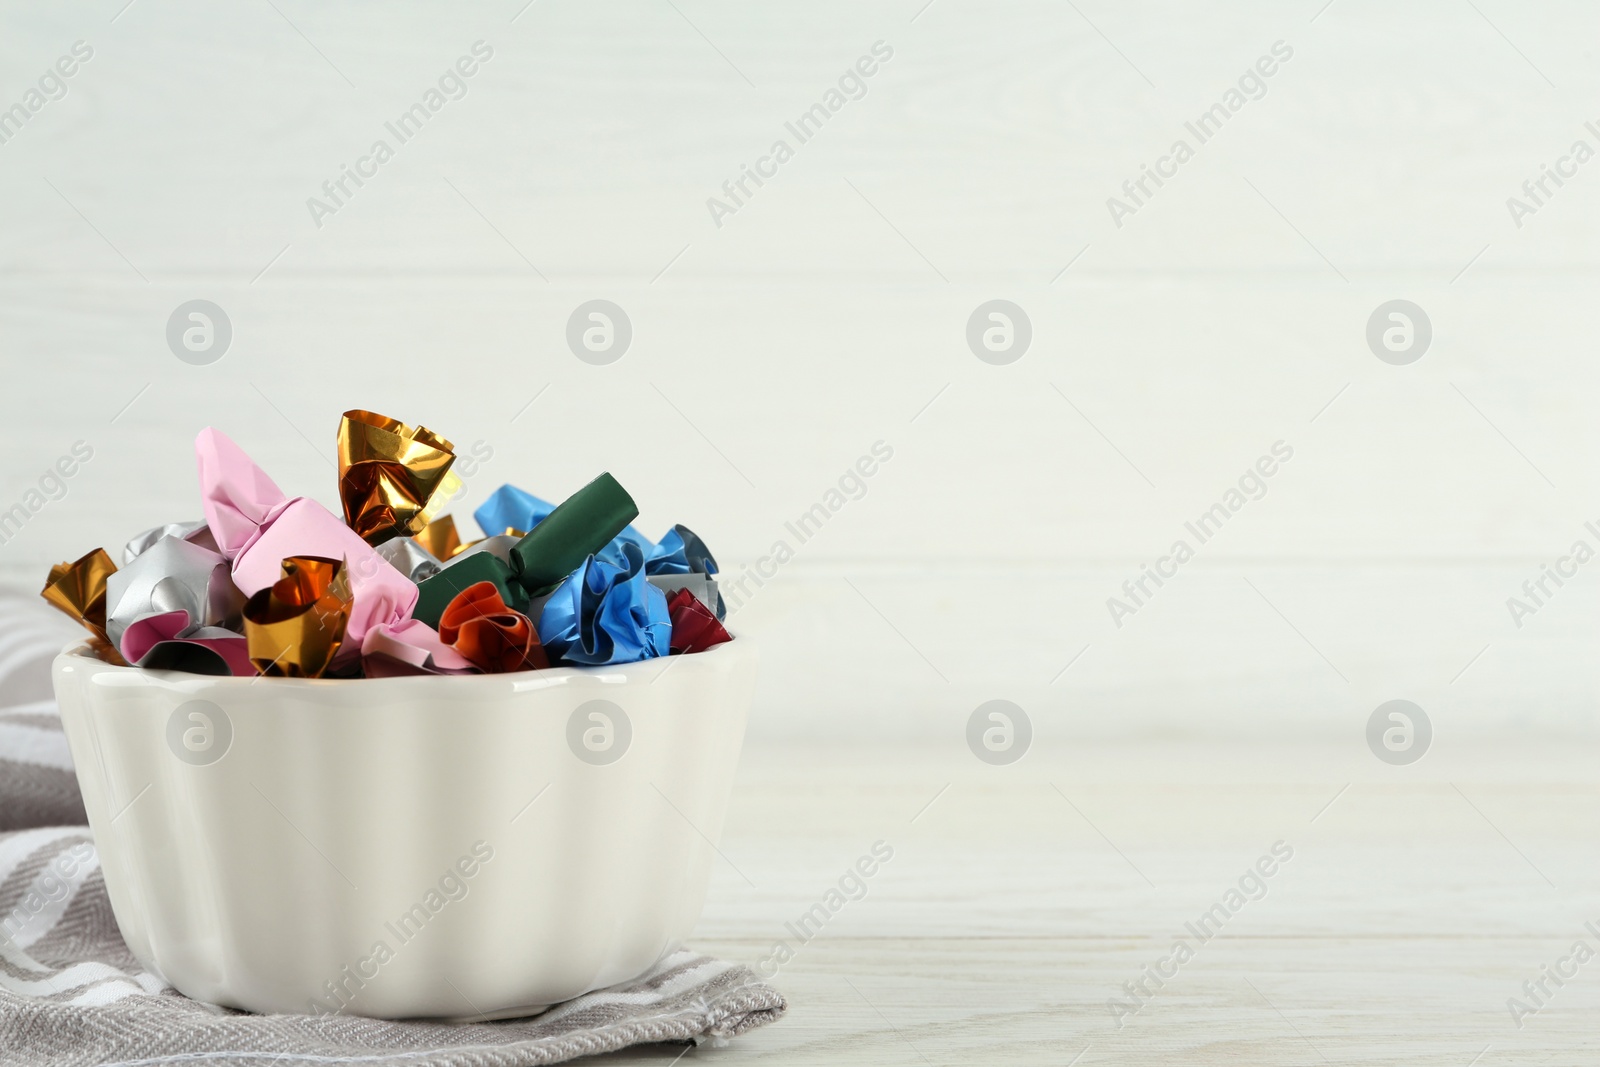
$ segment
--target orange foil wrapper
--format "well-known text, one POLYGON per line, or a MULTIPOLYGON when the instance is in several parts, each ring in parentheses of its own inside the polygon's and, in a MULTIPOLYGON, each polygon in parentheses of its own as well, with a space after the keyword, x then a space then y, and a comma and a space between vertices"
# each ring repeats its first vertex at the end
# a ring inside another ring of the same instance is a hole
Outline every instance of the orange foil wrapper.
POLYGON ((108 577, 118 569, 103 548, 97 548, 76 561, 60 563, 52 567, 41 595, 45 600, 77 621, 95 635, 91 644, 100 658, 117 665, 128 665, 109 640, 106 631, 106 598, 108 577))
POLYGON ((370 544, 379 544, 394 537, 415 535, 423 531, 461 487, 461 481, 449 471, 455 459, 452 443, 421 426, 413 427, 392 418, 362 410, 350 410, 342 418, 337 439, 340 494, 346 523, 370 544))
POLYGON ((275 677, 320 678, 342 644, 351 606, 351 594, 341 561, 309 556, 283 559, 281 580, 249 597, 243 612, 243 624, 250 660, 260 674, 275 677))
POLYGON ((476 666, 488 673, 498 673, 545 668, 549 666, 547 655, 530 620, 507 606, 493 583, 485 581, 469 586, 451 600, 440 617, 439 638, 476 666))
POLYGON ((435 519, 414 535, 416 541, 438 560, 443 561, 448 559, 459 551, 463 546, 452 515, 446 514, 435 519))

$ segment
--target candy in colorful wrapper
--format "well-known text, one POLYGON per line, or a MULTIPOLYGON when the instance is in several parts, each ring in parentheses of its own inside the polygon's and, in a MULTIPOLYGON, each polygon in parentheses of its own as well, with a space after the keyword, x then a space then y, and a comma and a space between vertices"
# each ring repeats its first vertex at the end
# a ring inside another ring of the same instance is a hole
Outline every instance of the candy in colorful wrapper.
MULTIPOLYGON (((626 524, 603 546, 593 550, 597 557, 619 568, 627 567, 621 545, 632 542, 645 553, 645 572, 650 576, 695 573, 714 575, 718 569, 716 561, 702 540, 686 526, 676 525, 657 543, 651 541, 630 524, 626 524)), ((530 530, 535 528, 555 510, 555 506, 513 485, 505 484, 498 489, 474 513, 474 517, 486 535, 492 535, 504 528, 530 530)), ((726 610, 718 593, 714 608, 719 618, 724 617, 726 610)))
POLYGON ((611 542, 638 514, 637 507, 625 489, 608 473, 603 473, 569 497, 533 526, 511 551, 511 568, 518 582, 530 596, 548 592, 587 560, 611 542))
POLYGON ((621 550, 627 566, 622 569, 591 555, 549 597, 536 623, 540 640, 553 658, 565 664, 594 665, 625 663, 669 654, 672 626, 665 595, 645 580, 643 554, 636 544, 626 543, 621 550))
POLYGON ((491 582, 481 582, 468 587, 452 600, 443 613, 439 627, 439 638, 486 673, 498 673, 547 668, 549 662, 532 622, 525 616, 508 608, 498 591, 491 582))
POLYGON ((345 411, 337 436, 339 487, 346 522, 361 538, 374 545, 397 536, 410 536, 423 530, 461 488, 460 480, 449 472, 455 458, 451 443, 421 426, 413 427, 391 418, 364 410, 345 411))
POLYGON ((651 575, 677 575, 694 573, 695 569, 690 565, 684 537, 679 531, 680 527, 676 526, 665 534, 660 542, 651 546, 646 555, 646 572, 651 575))
POLYGON ((152 646, 137 666, 148 669, 174 670, 197 674, 249 677, 257 673, 248 653, 245 639, 240 634, 230 634, 225 637, 209 637, 194 635, 180 639, 162 641, 152 646))
POLYGON ((460 537, 452 515, 446 514, 432 521, 415 535, 415 540, 436 559, 446 562, 461 549, 460 537))
MULTIPOLYGON (((551 514, 557 506, 507 483, 498 489, 474 513, 474 518, 487 536, 519 530, 530 531, 551 514)), ((649 559, 656 546, 629 524, 625 524, 606 544, 595 549, 595 553, 617 566, 625 566, 620 551, 620 544, 630 541, 640 546, 649 559)))
POLYGON ((510 566, 511 549, 526 535, 514 531, 483 538, 462 546, 452 557, 448 564, 455 565, 460 561, 477 553, 486 552, 493 555, 510 566))
POLYGON ((710 610, 714 617, 721 602, 715 580, 706 574, 689 573, 687 574, 647 574, 647 582, 661 590, 670 603, 674 595, 681 590, 687 590, 710 610))
POLYGON ((352 610, 351 591, 340 560, 316 557, 291 557, 281 560, 281 579, 253 594, 244 607, 243 618, 250 659, 260 674, 277 677, 319 678, 329 669, 347 636, 347 624, 352 610))
POLYGON ((174 612, 152 616, 131 627, 123 638, 124 655, 142 668, 180 670, 196 674, 250 676, 258 673, 249 656, 246 638, 240 633, 218 627, 194 627, 187 624, 185 612, 174 612))
POLYGON ((691 572, 713 575, 719 573, 719 567, 709 548, 701 538, 685 525, 677 523, 672 531, 683 544, 683 550, 691 572))
POLYGON ((251 546, 265 527, 293 502, 234 442, 219 430, 209 427, 197 434, 195 444, 203 511, 219 551, 231 561, 251 546))
POLYGON ((308 498, 286 498, 276 484, 227 436, 210 427, 197 436, 196 447, 205 516, 222 555, 231 560, 233 581, 248 598, 279 581, 282 559, 300 556, 342 560, 352 596, 347 629, 336 667, 345 667, 357 660, 366 631, 376 625, 401 623, 411 616, 419 589, 334 514, 308 498))
POLYGON ((513 580, 510 566, 489 551, 455 558, 437 574, 424 581, 417 587, 418 595, 412 617, 434 627, 439 625, 442 614, 451 601, 468 587, 480 582, 491 582, 506 604, 520 611, 527 599, 521 587, 513 580))
POLYGON ((377 545, 375 551, 414 582, 420 583, 442 570, 442 562, 412 537, 395 537, 377 545))
POLYGON ((63 562, 52 567, 40 596, 48 602, 77 621, 92 633, 91 645, 100 657, 118 665, 127 665, 106 634, 106 594, 108 578, 117 570, 115 565, 103 548, 98 548, 71 562, 63 562))
POLYGON ((231 580, 228 562, 220 553, 171 535, 162 537, 107 579, 106 602, 106 635, 121 649, 125 633, 149 617, 170 613, 185 614, 187 627, 236 628, 245 598, 231 580))
MULTIPOLYGON (((493 535, 455 554, 440 573, 421 583, 414 616, 435 627, 448 603, 470 585, 482 580, 493 582, 506 604, 519 612, 529 598, 547 595, 587 558, 610 543, 637 512, 630 496, 609 474, 604 473, 549 512, 526 535, 514 540, 510 534, 493 535)), ((503 512, 505 500, 538 500, 507 485, 495 493, 503 512)), ((479 521, 493 521, 499 514, 485 516, 479 521)))
POLYGON ((184 522, 170 523, 144 530, 126 543, 123 550, 123 566, 129 564, 140 554, 165 537, 177 537, 217 552, 217 546, 204 519, 184 522))
POLYGON ((422 674, 454 674, 477 673, 479 668, 441 640, 438 631, 417 619, 411 619, 399 624, 377 626, 367 632, 362 645, 362 670, 366 677, 387 677, 422 674))
POLYGON ((679 524, 670 529, 646 561, 646 572, 652 576, 676 574, 699 574, 707 576, 712 600, 708 601, 718 619, 725 619, 726 607, 712 577, 719 572, 718 564, 701 538, 686 526, 679 524))
POLYGON ((671 626, 670 648, 673 655, 699 652, 731 640, 731 636, 706 605, 686 588, 675 592, 668 603, 671 626))
POLYGON ((231 580, 228 563, 221 554, 181 535, 166 535, 136 555, 124 568, 108 576, 106 595, 106 634, 127 661, 138 666, 188 670, 204 674, 254 674, 242 635, 237 630, 245 598, 231 580))
POLYGON ((661 547, 630 524, 625 526, 606 546, 596 553, 598 557, 619 567, 626 567, 627 563, 622 551, 622 546, 631 543, 639 548, 645 561, 644 568, 647 575, 657 573, 657 565, 655 561, 661 552, 661 547))
POLYGON ((615 539, 596 555, 616 565, 622 566, 621 545, 630 542, 639 546, 644 553, 646 574, 653 575, 696 573, 716 574, 716 562, 699 538, 686 527, 679 525, 669 530, 659 543, 651 541, 630 524, 622 530, 615 539))
POLYGON ((506 484, 495 490, 472 515, 485 535, 492 536, 510 529, 529 531, 552 512, 556 506, 512 485, 506 484))
POLYGON ((557 506, 509 485, 502 487, 475 513, 486 536, 465 546, 444 506, 460 490, 451 443, 426 429, 359 409, 345 412, 338 434, 339 485, 344 521, 310 498, 287 496, 231 439, 210 427, 195 439, 205 520, 171 523, 144 531, 124 544, 122 573, 102 549, 53 568, 42 596, 89 628, 95 653, 110 662, 211 674, 268 674, 300 677, 471 673, 541 668, 556 660, 581 666, 623 663, 706 647, 729 638, 715 620, 725 613, 715 579, 716 561, 693 531, 677 525, 656 544, 630 525, 638 507, 612 475, 604 473, 557 506))

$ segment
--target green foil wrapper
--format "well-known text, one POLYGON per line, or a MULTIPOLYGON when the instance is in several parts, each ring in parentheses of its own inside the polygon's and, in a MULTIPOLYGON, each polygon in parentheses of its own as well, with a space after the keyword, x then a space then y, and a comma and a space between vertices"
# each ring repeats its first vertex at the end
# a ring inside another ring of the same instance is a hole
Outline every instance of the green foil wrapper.
POLYGON ((487 551, 464 556, 452 561, 436 574, 419 583, 419 599, 411 616, 437 629, 444 610, 457 595, 474 584, 486 581, 493 584, 504 602, 514 610, 520 611, 527 600, 520 585, 513 581, 511 569, 505 562, 487 551))
POLYGON ((574 571, 588 556, 601 550, 638 515, 637 507, 629 494, 609 473, 602 473, 559 505, 511 549, 510 565, 517 582, 529 596, 546 594, 574 571))

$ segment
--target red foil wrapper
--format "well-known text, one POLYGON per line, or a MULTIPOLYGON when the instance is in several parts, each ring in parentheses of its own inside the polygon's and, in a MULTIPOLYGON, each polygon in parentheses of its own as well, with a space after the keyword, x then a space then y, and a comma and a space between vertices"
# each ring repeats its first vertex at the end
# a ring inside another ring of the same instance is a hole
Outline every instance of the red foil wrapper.
POLYGON ((731 636, 712 611, 687 588, 682 588, 672 595, 668 602, 668 609, 672 624, 670 643, 670 654, 679 654, 699 652, 731 640, 731 636))

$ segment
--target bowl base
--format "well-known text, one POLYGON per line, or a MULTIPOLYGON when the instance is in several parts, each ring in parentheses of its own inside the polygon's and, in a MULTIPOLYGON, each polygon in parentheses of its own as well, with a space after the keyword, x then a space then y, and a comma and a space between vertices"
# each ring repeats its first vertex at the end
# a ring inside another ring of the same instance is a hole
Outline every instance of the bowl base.
POLYGON ((436 1021, 455 1024, 462 1024, 532 1017, 543 1013, 550 1008, 552 1004, 543 1004, 507 1008, 487 1013, 477 1013, 466 1015, 445 1017, 436 1021))

